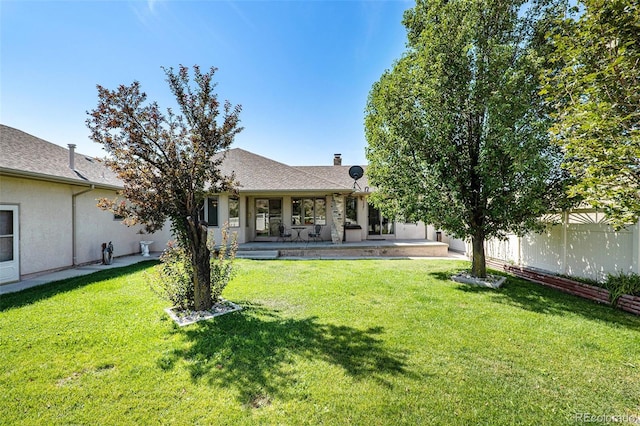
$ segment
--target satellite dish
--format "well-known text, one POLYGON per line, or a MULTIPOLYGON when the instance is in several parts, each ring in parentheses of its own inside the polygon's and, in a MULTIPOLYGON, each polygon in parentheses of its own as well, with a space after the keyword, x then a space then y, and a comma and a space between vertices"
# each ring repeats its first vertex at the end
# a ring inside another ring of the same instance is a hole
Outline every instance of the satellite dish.
POLYGON ((364 176, 364 171, 362 167, 355 165, 357 166, 354 166, 350 167, 349 172, 350 177, 357 181, 359 179, 364 176))
POLYGON ((364 176, 364 171, 362 167, 355 165, 357 166, 354 166, 350 167, 349 172, 350 177, 354 179, 354 189, 359 188, 357 189, 361 189, 357 182, 357 180, 364 176))

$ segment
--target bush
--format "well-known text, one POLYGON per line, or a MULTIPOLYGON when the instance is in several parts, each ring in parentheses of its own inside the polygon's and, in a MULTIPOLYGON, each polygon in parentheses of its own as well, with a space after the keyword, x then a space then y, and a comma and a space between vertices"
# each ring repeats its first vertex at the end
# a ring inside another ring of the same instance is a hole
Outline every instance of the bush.
MULTIPOLYGON (((173 307, 184 310, 194 310, 194 304, 193 268, 190 257, 185 249, 179 245, 170 242, 160 258, 161 262, 147 277, 151 289, 157 294, 173 303, 173 307)), ((233 276, 234 271, 233 264, 238 246, 235 234, 230 235, 227 225, 222 228, 222 241, 218 247, 214 247, 214 241, 210 239, 209 246, 212 253, 210 261, 210 275, 211 297, 214 304, 218 302, 223 291, 233 276)))
POLYGON ((626 274, 623 272, 619 272, 616 274, 608 274, 606 279, 602 285, 603 288, 607 289, 610 293, 610 299, 612 304, 615 304, 619 297, 624 294, 636 296, 640 296, 640 275, 634 273, 626 274))
POLYGON ((169 242, 160 259, 162 263, 154 268, 148 275, 148 278, 151 289, 160 296, 172 302, 174 307, 181 309, 189 309, 193 308, 194 300, 194 288, 192 280, 193 270, 189 257, 184 248, 172 242, 169 242))
POLYGON ((211 295, 214 304, 217 303, 222 292, 233 276, 234 272, 233 264, 238 247, 236 234, 229 235, 228 226, 222 227, 222 238, 221 245, 216 249, 212 249, 213 254, 210 261, 211 271, 210 281, 211 283, 211 295))

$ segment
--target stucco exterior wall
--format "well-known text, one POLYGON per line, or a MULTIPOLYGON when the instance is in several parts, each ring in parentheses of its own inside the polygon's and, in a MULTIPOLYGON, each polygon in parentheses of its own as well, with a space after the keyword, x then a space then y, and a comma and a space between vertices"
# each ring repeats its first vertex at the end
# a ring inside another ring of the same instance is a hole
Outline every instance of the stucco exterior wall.
MULTIPOLYGON (((229 195, 225 194, 218 195, 218 221, 220 226, 208 228, 210 241, 212 240, 215 245, 219 245, 222 240, 222 229, 225 223, 229 222, 229 195)), ((247 196, 240 196, 239 199, 240 204, 239 208, 240 210, 239 215, 240 223, 238 227, 230 227, 229 232, 236 235, 238 243, 244 243, 248 241, 247 239, 250 229, 247 223, 248 218, 247 211, 247 196)))
POLYGON ((114 247, 114 257, 140 253, 140 240, 153 241, 150 247, 150 251, 162 251, 171 237, 170 227, 167 223, 162 230, 152 234, 143 233, 143 226, 127 227, 122 220, 115 219, 113 213, 97 208, 98 198, 115 198, 115 191, 96 189, 76 197, 76 263, 79 264, 101 260, 102 256, 100 245, 111 241, 114 247))
POLYGON ((19 205, 19 245, 20 275, 25 275, 69 267, 78 264, 102 260, 101 243, 112 241, 114 246, 114 255, 119 256, 140 253, 140 240, 154 240, 150 251, 162 251, 172 236, 168 225, 161 231, 153 235, 139 234, 140 227, 127 228, 120 220, 114 220, 113 214, 96 208, 97 199, 101 197, 115 198, 115 191, 96 189, 76 196, 75 263, 73 257, 73 196, 90 188, 86 187, 22 178, 0 176, 0 204, 19 205))
POLYGON ((1 176, 0 181, 0 202, 4 204, 14 204, 19 206, 19 239, 20 271, 21 275, 65 267, 72 264, 71 201, 71 186, 67 185, 53 184, 41 181, 1 176))
POLYGON ((423 222, 413 223, 406 223, 396 222, 395 227, 396 235, 396 239, 426 239, 426 228, 423 222))

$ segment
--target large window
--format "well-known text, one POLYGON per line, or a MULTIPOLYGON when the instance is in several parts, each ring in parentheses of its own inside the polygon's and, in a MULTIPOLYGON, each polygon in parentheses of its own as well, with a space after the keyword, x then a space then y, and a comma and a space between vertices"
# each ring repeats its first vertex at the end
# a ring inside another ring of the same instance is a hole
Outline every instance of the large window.
POLYGON ((294 198, 292 201, 292 214, 291 221, 292 225, 326 225, 326 200, 323 198, 294 198))
POLYGON ((229 227, 240 227, 240 207, 239 198, 235 197, 229 197, 229 227))

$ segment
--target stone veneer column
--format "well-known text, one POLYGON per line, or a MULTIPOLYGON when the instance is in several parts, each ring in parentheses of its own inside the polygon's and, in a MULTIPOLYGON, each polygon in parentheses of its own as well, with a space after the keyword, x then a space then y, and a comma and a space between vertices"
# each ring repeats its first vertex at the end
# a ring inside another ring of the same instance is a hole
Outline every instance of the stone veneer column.
POLYGON ((334 194, 332 197, 331 207, 332 215, 331 232, 332 242, 335 244, 341 244, 343 240, 344 230, 344 214, 345 210, 344 201, 344 197, 340 194, 334 194))

